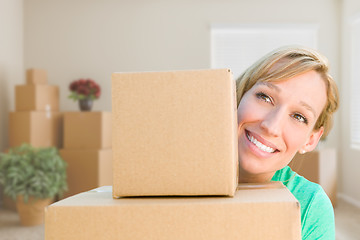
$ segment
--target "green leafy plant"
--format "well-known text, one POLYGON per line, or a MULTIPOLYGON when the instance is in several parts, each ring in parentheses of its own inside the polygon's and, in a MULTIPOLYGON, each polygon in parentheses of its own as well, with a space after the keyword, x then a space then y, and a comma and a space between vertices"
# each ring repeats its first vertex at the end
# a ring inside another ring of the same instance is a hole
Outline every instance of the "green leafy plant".
POLYGON ((24 197, 24 201, 27 202, 30 196, 37 198, 52 198, 63 193, 63 192, 67 190, 66 171, 67 163, 59 156, 57 149, 53 147, 45 148, 35 148, 27 144, 22 144, 24 145, 10 149, 8 153, 0 153, 0 182, 4 187, 4 193, 15 200, 18 195, 22 195, 24 197))

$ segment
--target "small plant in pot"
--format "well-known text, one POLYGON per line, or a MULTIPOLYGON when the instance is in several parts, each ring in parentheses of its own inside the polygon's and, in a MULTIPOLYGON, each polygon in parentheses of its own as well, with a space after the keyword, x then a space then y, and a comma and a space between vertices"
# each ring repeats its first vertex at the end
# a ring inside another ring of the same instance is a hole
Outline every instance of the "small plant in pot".
POLYGON ((74 81, 70 83, 69 88, 71 92, 69 96, 68 95, 69 98, 74 100, 75 101, 79 101, 79 106, 81 111, 91 111, 92 107, 93 101, 94 100, 99 98, 101 93, 101 89, 99 85, 93 80, 88 78, 89 79, 79 79, 74 81))
POLYGON ((0 184, 3 185, 4 194, 16 201, 17 209, 20 216, 21 225, 30 226, 41 224, 44 222, 44 209, 47 205, 51 204, 56 196, 61 196, 62 193, 67 190, 66 171, 67 164, 60 156, 55 147, 41 148, 35 148, 28 144, 24 144, 18 147, 12 148, 6 153, 0 153, 0 184))

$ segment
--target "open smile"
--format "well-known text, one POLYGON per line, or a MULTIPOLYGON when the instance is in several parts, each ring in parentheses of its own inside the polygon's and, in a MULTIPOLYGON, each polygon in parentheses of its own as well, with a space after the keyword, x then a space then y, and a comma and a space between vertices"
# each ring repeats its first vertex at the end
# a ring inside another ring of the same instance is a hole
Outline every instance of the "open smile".
POLYGON ((270 153, 274 153, 280 151, 275 148, 267 145, 262 142, 261 142, 252 135, 251 135, 249 131, 245 130, 247 139, 259 149, 264 152, 270 153))

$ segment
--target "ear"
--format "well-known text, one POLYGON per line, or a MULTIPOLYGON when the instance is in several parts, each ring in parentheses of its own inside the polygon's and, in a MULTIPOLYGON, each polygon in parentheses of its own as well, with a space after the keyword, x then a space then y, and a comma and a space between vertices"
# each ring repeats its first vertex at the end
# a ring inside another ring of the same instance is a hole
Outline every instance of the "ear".
POLYGON ((298 151, 302 154, 306 152, 310 152, 310 151, 314 150, 320 140, 321 136, 322 136, 324 131, 323 127, 322 127, 318 130, 313 130, 304 146, 298 151))

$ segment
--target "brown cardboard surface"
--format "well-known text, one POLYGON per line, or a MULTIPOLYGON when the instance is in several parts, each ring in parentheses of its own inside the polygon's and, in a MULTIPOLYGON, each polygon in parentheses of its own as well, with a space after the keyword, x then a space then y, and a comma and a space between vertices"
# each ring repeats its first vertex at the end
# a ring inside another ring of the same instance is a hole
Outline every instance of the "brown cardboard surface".
POLYGON ((264 188, 238 190, 233 197, 152 197, 112 199, 111 192, 111 187, 104 187, 88 192, 82 193, 55 203, 45 209, 45 240, 55 240, 59 239, 76 240, 90 239, 105 240, 121 239, 126 240, 201 240, 232 240, 236 239, 253 240, 275 239, 280 240, 301 240, 300 206, 296 199, 285 187, 268 189, 264 188))
POLYGON ((62 139, 62 123, 63 117, 62 113, 55 111, 22 111, 18 112, 9 112, 9 146, 12 147, 19 146, 23 143, 28 143, 35 147, 51 147, 49 146, 61 147, 62 139))
POLYGON ((16 205, 16 201, 11 198, 3 193, 1 194, 3 194, 2 198, 3 202, 3 208, 6 209, 14 211, 17 211, 16 205))
POLYGON ((62 149, 59 151, 62 158, 66 161, 68 165, 67 170, 67 179, 69 191, 65 193, 63 197, 71 196, 84 191, 87 191, 94 188, 105 185, 112 185, 112 149, 100 149, 74 150, 62 149))
POLYGON ((59 111, 59 90, 58 86, 48 85, 41 84, 43 85, 19 85, 15 86, 15 110, 18 111, 59 111))
POLYGON ((42 84, 47 84, 47 71, 43 69, 39 69, 31 68, 32 69, 27 69, 26 74, 26 83, 29 84, 35 84, 33 85, 42 84))
POLYGON ((333 205, 336 206, 337 192, 337 169, 336 150, 331 148, 325 148, 302 154, 304 155, 298 154, 296 155, 289 165, 292 169, 300 175, 313 182, 320 184, 323 188, 326 193, 329 197, 333 205))
POLYGON ((112 137, 111 112, 64 112, 64 149, 100 149, 111 148, 112 144, 112 137))
POLYGON ((235 82, 232 78, 232 74, 228 69, 163 72, 126 73, 116 73, 112 74, 113 156, 114 182, 113 186, 114 196, 188 195, 233 195, 236 189, 238 169, 237 162, 237 124, 235 86, 235 82))

